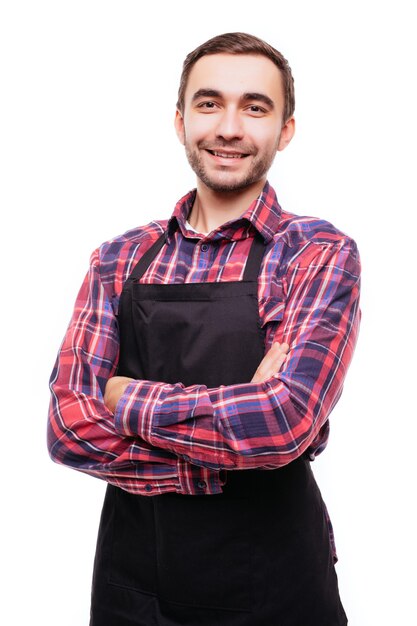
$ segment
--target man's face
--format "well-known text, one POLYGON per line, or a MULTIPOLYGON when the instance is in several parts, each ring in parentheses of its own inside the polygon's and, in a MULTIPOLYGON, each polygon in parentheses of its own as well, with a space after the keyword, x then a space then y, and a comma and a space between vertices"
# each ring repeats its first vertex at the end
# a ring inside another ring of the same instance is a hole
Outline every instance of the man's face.
POLYGON ((176 119, 176 129, 181 142, 185 145, 188 160, 197 177, 209 188, 218 192, 226 192, 242 190, 259 181, 264 180, 278 150, 282 150, 290 141, 294 132, 294 119, 282 123, 284 96, 279 69, 266 56, 254 55, 213 54, 205 56, 198 60, 191 70, 185 92, 183 116, 177 110, 176 119))

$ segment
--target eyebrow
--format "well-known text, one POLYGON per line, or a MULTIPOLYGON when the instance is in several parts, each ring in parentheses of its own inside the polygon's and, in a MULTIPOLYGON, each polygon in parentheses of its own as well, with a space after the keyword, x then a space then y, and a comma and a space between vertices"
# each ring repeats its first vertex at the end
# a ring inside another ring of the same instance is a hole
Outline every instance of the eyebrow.
POLYGON ((221 97, 222 93, 218 91, 213 89, 201 88, 195 92, 192 98, 193 102, 197 100, 202 97, 221 97))
MULTIPOLYGON (((246 101, 257 101, 262 102, 268 106, 272 109, 274 108, 274 102, 270 97, 265 94, 257 92, 246 92, 241 98, 241 100, 246 101)), ((194 93, 192 100, 194 102, 200 98, 204 97, 217 98, 221 98, 223 97, 222 93, 217 90, 209 88, 201 88, 194 93)))
POLYGON ((242 98, 242 100, 247 101, 253 101, 253 100, 262 102, 267 105, 272 109, 274 108, 274 103, 272 99, 268 96, 266 94, 255 92, 248 92, 250 93, 245 93, 242 98))

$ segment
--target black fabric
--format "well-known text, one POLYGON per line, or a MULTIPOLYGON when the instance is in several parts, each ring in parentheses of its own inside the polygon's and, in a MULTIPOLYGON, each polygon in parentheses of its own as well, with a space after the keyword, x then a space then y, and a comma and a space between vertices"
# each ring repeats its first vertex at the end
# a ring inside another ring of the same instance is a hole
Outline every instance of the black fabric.
MULTIPOLYGON (((341 626, 347 623, 339 597, 323 503, 307 458, 302 457, 279 470, 228 471, 223 494, 190 496, 173 493, 150 497, 133 495, 108 485, 100 526, 95 563, 90 626, 341 626)), ((138 263, 124 287, 120 302, 119 321, 121 348, 118 374, 171 383, 204 384, 210 387, 249 382, 264 354, 264 339, 259 320, 257 279, 265 247, 260 238, 255 236, 242 282, 164 285, 142 285, 138 281, 164 243, 163 235, 138 263)))
POLYGON ((151 261, 161 249, 164 239, 163 234, 148 251, 135 267, 122 292, 119 308, 120 354, 118 371, 120 375, 175 384, 181 382, 187 386, 204 383, 208 388, 250 381, 263 355, 264 349, 264 338, 259 319, 257 291, 257 278, 265 247, 260 235, 256 237, 250 251, 242 281, 227 282, 174 284, 164 285, 138 283, 151 261), (248 325, 248 316, 254 321, 248 325))

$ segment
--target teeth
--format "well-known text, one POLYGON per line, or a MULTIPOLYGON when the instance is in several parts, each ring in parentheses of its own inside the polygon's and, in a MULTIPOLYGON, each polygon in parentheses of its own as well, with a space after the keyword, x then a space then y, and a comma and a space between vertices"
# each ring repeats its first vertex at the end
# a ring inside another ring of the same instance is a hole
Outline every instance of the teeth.
POLYGON ((224 158, 242 158, 242 154, 236 154, 224 153, 213 151, 213 154, 216 156, 224 158))

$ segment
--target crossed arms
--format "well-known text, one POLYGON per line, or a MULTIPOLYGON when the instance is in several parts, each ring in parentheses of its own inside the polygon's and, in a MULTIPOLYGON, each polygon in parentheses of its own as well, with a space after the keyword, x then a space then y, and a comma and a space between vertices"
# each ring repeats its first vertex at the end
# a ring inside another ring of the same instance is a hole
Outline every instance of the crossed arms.
POLYGON ((101 281, 99 252, 93 253, 90 269, 78 296, 72 320, 60 351, 51 379, 52 396, 48 429, 48 447, 53 459, 133 491, 137 481, 154 479, 167 486, 176 482, 178 459, 213 470, 282 466, 300 456, 307 448, 319 452, 327 441, 327 418, 341 394, 344 379, 353 354, 359 323, 359 284, 360 266, 355 244, 348 237, 331 242, 312 242, 294 255, 294 262, 288 266, 282 300, 267 317, 266 326, 267 347, 286 342, 290 348, 279 373, 284 350, 276 363, 271 352, 264 363, 267 370, 249 383, 208 389, 203 384, 187 387, 143 380, 110 382, 105 399, 106 385, 115 373, 118 359, 118 337, 117 326, 108 291, 101 281))

